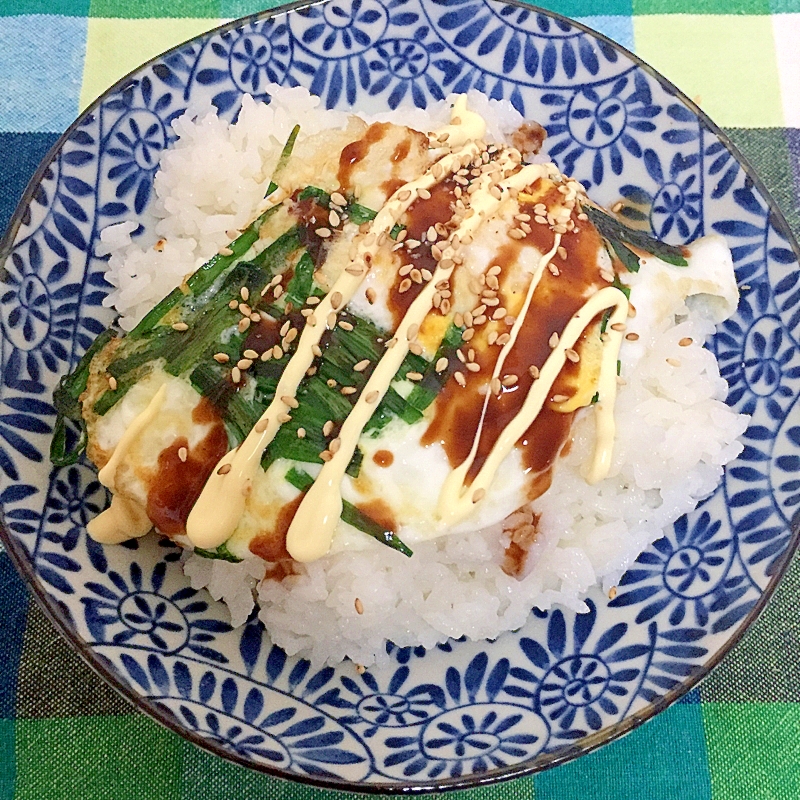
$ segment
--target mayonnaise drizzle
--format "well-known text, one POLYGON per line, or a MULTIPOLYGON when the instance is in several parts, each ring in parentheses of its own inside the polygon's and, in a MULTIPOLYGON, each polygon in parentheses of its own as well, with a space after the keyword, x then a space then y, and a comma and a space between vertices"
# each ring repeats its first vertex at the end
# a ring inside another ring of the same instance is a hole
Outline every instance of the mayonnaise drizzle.
POLYGON ((116 477, 119 466, 134 442, 154 419, 160 410, 166 396, 166 384, 162 384, 144 410, 138 414, 127 428, 113 452, 111 457, 104 467, 98 473, 99 481, 113 492, 115 488, 116 477))
MULTIPOLYGON (((539 378, 534 381, 520 410, 514 418, 502 431, 485 462, 469 487, 465 487, 464 480, 475 458, 485 415, 486 403, 470 454, 461 465, 451 472, 441 490, 437 512, 443 525, 452 525, 468 516, 475 507, 475 492, 488 490, 500 465, 540 412, 566 360, 566 350, 573 347, 584 330, 600 312, 613 307, 608 323, 598 386, 598 401, 594 406, 596 422, 595 452, 584 477, 588 483, 595 483, 607 476, 610 466, 615 430, 613 411, 616 392, 616 366, 623 333, 611 327, 626 320, 629 302, 621 291, 613 287, 605 287, 592 296, 571 319, 560 336, 558 343, 541 368, 539 378)), ((555 249, 541 260, 551 258, 555 249)), ((500 373, 496 366, 494 376, 500 373)), ((529 289, 529 298, 534 293, 529 289)))
MULTIPOLYGON (((314 359, 313 348, 321 341, 329 314, 338 312, 344 308, 359 288, 380 246, 382 234, 388 235, 401 216, 416 199, 418 190, 431 188, 445 175, 453 173, 472 160, 480 151, 477 139, 485 134, 485 123, 480 116, 466 111, 466 98, 462 97, 453 105, 451 125, 445 129, 453 136, 451 129, 459 129, 464 125, 464 131, 454 138, 459 149, 444 155, 423 175, 399 188, 376 215, 367 234, 362 238, 349 272, 345 270, 314 310, 315 326, 307 322, 300 337, 296 351, 284 370, 278 383, 274 399, 241 445, 224 456, 217 465, 190 513, 187 522, 187 536, 195 546, 207 549, 219 546, 234 532, 245 509, 247 495, 259 468, 262 455, 282 424, 278 418, 285 419, 292 409, 281 398, 294 397, 301 381, 314 359), (341 298, 335 308, 331 301, 337 293, 341 298), (462 114, 460 125, 454 122, 462 114)), ((431 281, 431 298, 435 281, 431 281)), ((331 527, 336 525, 335 519, 330 521, 331 527)))
MULTIPOLYGON (((450 472, 441 489, 437 506, 438 517, 446 524, 452 524, 460 520, 472 510, 473 505, 460 502, 465 492, 464 481, 477 453, 491 395, 490 391, 486 392, 478 425, 469 454, 461 465, 450 472)), ((555 233, 552 248, 540 258, 538 265, 531 278, 523 305, 509 333, 510 339, 502 348, 494 367, 489 386, 494 379, 499 377, 505 362, 515 344, 527 314, 535 292, 545 269, 555 255, 561 242, 561 234, 555 233)), ((473 492, 479 488, 489 488, 479 486, 473 483, 473 492)), ((492 475, 487 483, 491 483, 492 475)))
MULTIPOLYGON (((346 419, 339 434, 341 445, 330 461, 324 464, 320 473, 298 508, 287 533, 286 548, 294 560, 305 562, 319 558, 328 552, 342 509, 341 483, 362 431, 375 409, 375 403, 367 403, 366 398, 377 394, 377 403, 383 397, 407 353, 411 339, 407 336, 410 328, 417 330, 432 307, 437 282, 449 279, 455 266, 453 257, 457 254, 452 243, 472 233, 498 210, 509 194, 509 189, 523 189, 553 171, 552 165, 525 165, 504 181, 496 183, 496 176, 486 172, 477 180, 477 189, 469 195, 472 212, 450 236, 434 274, 408 309, 395 333, 396 343, 384 354, 363 389, 353 409, 346 419), (499 197, 489 191, 493 185, 500 189, 499 197)), ((499 160, 499 167, 512 166, 512 162, 504 153, 499 160)))
MULTIPOLYGON (((153 528, 143 506, 134 500, 113 493, 110 507, 88 523, 87 530, 91 537, 102 544, 116 544, 133 537, 143 536, 153 528)), ((132 445, 153 421, 159 412, 166 396, 166 384, 162 384, 145 409, 137 415, 125 431, 106 465, 98 472, 100 483, 116 493, 116 480, 119 467, 132 445)))
POLYGON ((112 497, 110 506, 100 514, 88 522, 87 531, 94 540, 102 544, 118 544, 129 539, 141 537, 149 532, 153 527, 146 510, 141 504, 134 500, 115 493, 112 497))

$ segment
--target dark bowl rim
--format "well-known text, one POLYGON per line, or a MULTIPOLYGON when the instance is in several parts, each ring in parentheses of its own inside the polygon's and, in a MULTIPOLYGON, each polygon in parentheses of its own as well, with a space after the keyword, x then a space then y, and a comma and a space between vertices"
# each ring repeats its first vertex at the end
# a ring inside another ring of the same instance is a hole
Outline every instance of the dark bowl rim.
MULTIPOLYGON (((127 701, 171 731, 204 750, 235 764, 277 778, 318 788, 368 794, 413 795, 478 788, 538 773, 571 761, 629 733, 674 703, 698 685, 739 642, 770 600, 800 544, 800 513, 790 523, 791 536, 780 562, 756 603, 730 636, 708 661, 685 681, 636 713, 573 744, 522 763, 483 774, 418 783, 354 783, 349 781, 321 779, 289 772, 248 760, 177 724, 174 717, 154 701, 135 692, 118 674, 75 630, 58 607, 58 603, 41 584, 24 549, 6 529, 4 510, 0 505, 0 538, 18 572, 25 580, 40 608, 58 631, 66 638, 87 666, 127 701)), ((0 270, 10 254, 22 217, 46 171, 75 130, 111 95, 122 90, 142 71, 196 40, 214 36, 286 13, 324 4, 334 0, 295 0, 277 7, 241 17, 194 36, 139 65, 107 89, 84 110, 52 146, 26 186, 0 243, 0 270)), ((641 58, 607 36, 572 18, 519 0, 493 0, 498 3, 516 7, 565 23, 603 42, 624 55, 694 113, 704 128, 716 136, 741 167, 767 204, 771 223, 787 241, 796 258, 800 261, 800 247, 777 203, 751 165, 724 131, 692 100, 641 58)))

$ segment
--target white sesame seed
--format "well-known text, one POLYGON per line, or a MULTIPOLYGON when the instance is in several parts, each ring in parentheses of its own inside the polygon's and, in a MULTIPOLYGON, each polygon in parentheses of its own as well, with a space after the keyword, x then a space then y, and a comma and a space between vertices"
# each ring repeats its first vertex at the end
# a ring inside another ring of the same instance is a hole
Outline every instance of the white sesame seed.
POLYGON ((435 372, 439 373, 443 372, 447 367, 449 363, 448 359, 445 357, 440 357, 436 363, 435 368, 435 372))
POLYGON ((327 437, 332 431, 334 427, 334 424, 332 420, 328 420, 323 427, 323 435, 327 437))
POLYGON ((239 366, 234 366, 231 370, 231 380, 235 383, 239 383, 241 379, 241 372, 239 366))
POLYGON ((118 385, 117 382, 116 378, 112 376, 108 376, 108 385, 111 390, 114 391, 116 390, 118 385))
POLYGON ((368 367, 370 363, 369 359, 364 359, 360 361, 353 366, 353 370, 357 372, 362 372, 368 367))
POLYGON ((378 390, 373 390, 366 395, 364 399, 366 403, 370 404, 374 404, 378 400, 379 394, 378 390))
POLYGON ((297 430, 297 437, 303 439, 301 438, 305 438, 306 434, 305 428, 301 427, 300 426, 297 430))
POLYGON ((327 238, 332 235, 331 230, 327 228, 322 227, 315 230, 318 237, 323 238, 327 238))

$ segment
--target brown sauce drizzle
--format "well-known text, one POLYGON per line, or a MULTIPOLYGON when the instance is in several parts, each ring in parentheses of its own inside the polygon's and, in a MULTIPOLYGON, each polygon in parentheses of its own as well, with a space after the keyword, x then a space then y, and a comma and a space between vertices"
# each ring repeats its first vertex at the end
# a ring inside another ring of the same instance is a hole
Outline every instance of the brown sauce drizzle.
POLYGON ((530 154, 535 154, 539 152, 547 136, 546 130, 538 123, 531 121, 527 121, 518 127, 511 135, 511 145, 525 155, 530 154))
POLYGON ((533 543, 538 533, 538 525, 539 519, 538 515, 533 515, 531 522, 527 524, 523 524, 510 532, 510 540, 504 552, 504 556, 501 568, 508 576, 518 578, 522 576, 530 547, 533 543))
MULTIPOLYGON (((314 262, 315 267, 319 267, 324 262, 327 249, 326 239, 316 235, 315 230, 319 228, 329 228, 329 211, 318 203, 314 197, 308 197, 302 200, 297 200, 301 190, 297 190, 293 196, 294 204, 292 212, 301 226, 301 241, 314 262)), ((294 270, 287 270, 284 274, 283 286, 291 279, 294 270)))
POLYGON ((270 563, 284 562, 292 559, 286 548, 286 535, 297 510, 304 496, 304 492, 280 508, 274 528, 269 531, 264 531, 253 538, 249 544, 249 551, 270 563))
POLYGON ((272 349, 276 345, 280 344, 281 339, 279 322, 271 319, 267 320, 262 319, 261 321, 250 326, 248 330, 248 334, 244 342, 242 350, 252 349, 260 355, 268 350, 272 349))
POLYGON ((394 456, 392 452, 384 449, 382 449, 375 452, 372 457, 373 462, 378 466, 382 468, 387 468, 393 464, 394 456))
POLYGON ((409 135, 396 146, 392 155, 391 160, 394 163, 402 161, 407 157, 410 151, 411 143, 411 139, 409 135))
POLYGON ((396 533, 398 529, 398 525, 390 507, 384 500, 378 498, 356 506, 360 511, 384 528, 384 530, 391 531, 396 533))
POLYGON ((217 462, 228 451, 228 437, 218 412, 210 402, 203 398, 193 412, 192 421, 198 424, 212 424, 211 429, 195 448, 189 448, 187 439, 183 436, 177 439, 159 454, 156 471, 151 480, 147 497, 146 512, 153 524, 163 533, 171 536, 185 533, 186 521, 190 511, 217 462), (186 447, 187 457, 185 462, 180 459, 179 450, 186 447))
POLYGON ((346 189, 351 186, 352 174, 356 166, 365 159, 372 145, 380 141, 385 137, 392 126, 388 123, 374 123, 367 128, 363 137, 345 146, 340 155, 337 177, 340 186, 346 189))
MULTIPOLYGON (((423 238, 429 228, 437 223, 447 224, 452 219, 455 197, 453 193, 456 184, 448 178, 430 188, 430 199, 419 198, 410 205, 404 217, 407 233, 406 240, 417 240, 423 244, 411 250, 406 247, 400 249, 401 263, 420 270, 426 269, 434 274, 438 263, 431 253, 431 245, 423 238)), ((399 288, 404 278, 398 275, 388 295, 387 304, 392 316, 395 327, 401 322, 411 304, 421 291, 426 282, 420 283, 413 282, 407 291, 400 293, 399 288)))
MULTIPOLYGON (((549 340, 553 332, 561 333, 571 318, 585 303, 588 291, 595 291, 603 285, 598 275, 597 254, 602 242, 593 226, 577 224, 577 232, 565 234, 561 243, 567 252, 566 260, 556 256, 552 261, 561 273, 556 277, 545 268, 527 316, 516 341, 505 362, 501 375, 517 375, 518 382, 490 399, 476 455, 466 479, 470 482, 480 470, 503 430, 520 411, 533 381, 529 371, 531 364, 541 368, 551 351, 549 340)), ((484 398, 478 391, 490 377, 501 347, 485 345, 486 332, 480 330, 472 341, 481 372, 475 373, 464 372, 468 384, 463 389, 453 380, 448 381, 438 396, 434 406, 434 416, 421 440, 423 445, 440 441, 454 469, 467 458, 477 432, 484 398)), ((569 434, 574 414, 559 413, 546 405, 516 445, 522 449, 524 467, 532 476, 549 471, 569 434)), ((534 246, 544 254, 552 248, 554 237, 548 226, 532 222, 532 231, 524 239, 512 240, 503 245, 492 262, 504 268, 499 280, 518 258, 522 247, 534 246)), ((568 362, 552 389, 551 395, 573 395, 577 366, 568 362)), ((542 199, 549 207, 557 201, 558 194, 554 191, 542 199)), ((509 300, 501 283, 499 297, 503 306, 509 300)), ((521 211, 534 216, 532 206, 522 205, 521 211)))

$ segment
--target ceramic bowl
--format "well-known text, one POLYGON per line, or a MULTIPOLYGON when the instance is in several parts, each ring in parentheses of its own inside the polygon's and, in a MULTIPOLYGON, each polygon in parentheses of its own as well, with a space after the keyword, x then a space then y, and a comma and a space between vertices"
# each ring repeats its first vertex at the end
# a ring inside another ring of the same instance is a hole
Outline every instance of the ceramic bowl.
POLYGON ((618 45, 574 22, 529 6, 485 0, 332 0, 249 17, 194 39, 138 69, 107 92, 68 129, 29 185, 5 239, 2 296, 0 457, 4 543, 40 602, 87 662, 144 711, 204 749, 261 771, 329 787, 390 792, 465 787, 535 771, 574 758, 634 728, 688 692, 729 650, 768 600, 797 543, 800 454, 798 335, 800 300, 797 244, 763 186, 721 131, 667 81, 618 45), (175 136, 169 124, 195 98, 209 97, 226 118, 235 117, 244 92, 262 98, 266 82, 306 86, 330 107, 375 111, 408 103, 418 106, 473 87, 509 101, 548 130, 545 148, 562 170, 580 179, 600 203, 631 199, 657 236, 678 244, 715 231, 727 237, 742 294, 738 312, 709 343, 730 386, 728 404, 753 416, 740 457, 728 467, 717 492, 644 552, 620 582, 615 599, 593 591, 585 614, 534 611, 523 629, 488 642, 452 641, 430 650, 388 646, 390 666, 358 674, 351 663, 319 669, 274 647, 258 621, 232 630, 225 608, 187 585, 175 546, 154 536, 105 549, 86 538, 85 523, 106 505, 107 495, 88 462, 53 470, 46 459, 54 417, 51 398, 54 385, 109 322, 103 260, 94 255, 100 229, 126 218, 151 226, 152 184, 160 154, 175 136))

